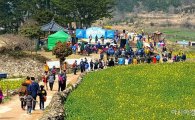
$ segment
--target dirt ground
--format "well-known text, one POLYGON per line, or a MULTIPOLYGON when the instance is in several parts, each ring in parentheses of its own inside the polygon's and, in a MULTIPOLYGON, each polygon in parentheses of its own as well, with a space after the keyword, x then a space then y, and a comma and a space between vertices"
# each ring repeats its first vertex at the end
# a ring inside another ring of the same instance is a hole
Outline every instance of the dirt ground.
MULTIPOLYGON (((17 95, 13 97, 12 97, 10 101, 4 104, 0 105, 0 120, 28 120, 26 119, 31 120, 37 120, 42 116, 43 112, 43 111, 39 109, 39 103, 37 103, 35 110, 34 112, 33 110, 31 115, 27 114, 27 112, 26 110, 22 110, 20 106, 20 101, 18 95, 17 95)), ((54 88, 53 91, 48 90, 47 93, 48 93, 47 100, 45 103, 45 107, 49 104, 51 100, 53 95, 58 91, 58 80, 56 80, 54 84, 54 88)), ((71 83, 72 84, 76 82, 78 77, 79 77, 80 73, 76 74, 78 75, 68 74, 67 77, 67 84, 71 83)), ((39 98, 36 99, 39 101, 39 98)))

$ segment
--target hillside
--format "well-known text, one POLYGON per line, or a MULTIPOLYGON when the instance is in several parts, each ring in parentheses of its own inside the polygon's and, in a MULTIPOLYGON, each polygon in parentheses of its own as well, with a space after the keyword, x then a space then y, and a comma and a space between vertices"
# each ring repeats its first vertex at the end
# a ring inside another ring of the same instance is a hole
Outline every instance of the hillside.
POLYGON ((169 9, 173 8, 177 8, 182 7, 188 5, 193 5, 191 4, 195 3, 195 0, 117 0, 115 1, 116 3, 116 9, 122 12, 132 12, 137 10, 141 11, 139 10, 150 11, 148 12, 153 11, 169 11, 169 9))

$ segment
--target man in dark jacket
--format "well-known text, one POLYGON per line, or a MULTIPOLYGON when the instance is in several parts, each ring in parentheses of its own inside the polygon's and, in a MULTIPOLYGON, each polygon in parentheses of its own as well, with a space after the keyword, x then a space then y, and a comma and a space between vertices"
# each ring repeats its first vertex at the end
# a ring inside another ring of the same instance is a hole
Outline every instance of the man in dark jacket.
POLYGON ((109 62, 109 66, 108 64, 109 67, 114 66, 114 62, 112 57, 110 61, 109 62))
POLYGON ((36 103, 36 99, 39 88, 39 85, 36 81, 35 83, 35 78, 33 77, 31 77, 32 83, 29 87, 29 91, 31 92, 31 95, 35 101, 33 101, 32 111, 33 110, 35 110, 36 103))
POLYGON ((85 70, 85 64, 82 58, 80 64, 81 73, 83 73, 85 70))

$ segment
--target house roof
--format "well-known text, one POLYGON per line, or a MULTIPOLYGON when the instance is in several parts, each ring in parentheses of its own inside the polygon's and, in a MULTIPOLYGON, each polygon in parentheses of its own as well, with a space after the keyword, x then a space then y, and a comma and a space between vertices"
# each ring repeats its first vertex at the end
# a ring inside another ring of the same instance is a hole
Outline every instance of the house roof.
POLYGON ((54 21, 53 19, 51 22, 47 24, 42 26, 41 29, 43 31, 54 31, 52 32, 63 30, 64 31, 68 31, 54 21))

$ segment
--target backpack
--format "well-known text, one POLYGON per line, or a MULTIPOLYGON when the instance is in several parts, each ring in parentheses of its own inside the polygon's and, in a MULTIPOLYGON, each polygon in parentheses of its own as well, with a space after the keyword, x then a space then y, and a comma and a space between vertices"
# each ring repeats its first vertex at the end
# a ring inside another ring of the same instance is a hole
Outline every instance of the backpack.
POLYGON ((64 81, 64 79, 62 75, 59 75, 59 80, 62 84, 64 81))
POLYGON ((24 96, 26 94, 27 88, 26 90, 25 86, 21 86, 18 91, 19 95, 20 96, 24 96))
POLYGON ((76 67, 76 63, 73 63, 72 66, 74 69, 76 67))

